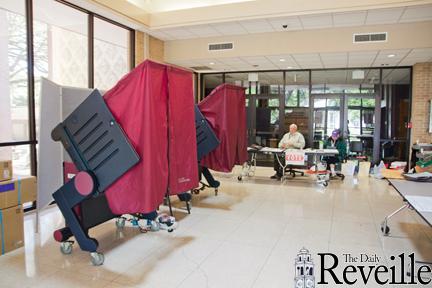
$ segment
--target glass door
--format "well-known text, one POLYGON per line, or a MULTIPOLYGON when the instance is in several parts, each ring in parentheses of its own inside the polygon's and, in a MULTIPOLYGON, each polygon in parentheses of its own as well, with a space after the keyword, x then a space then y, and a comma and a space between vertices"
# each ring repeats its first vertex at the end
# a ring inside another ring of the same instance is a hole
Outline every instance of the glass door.
POLYGON ((373 146, 375 123, 375 95, 347 95, 347 114, 346 129, 345 129, 349 143, 357 141, 361 142, 363 150, 362 154, 366 155, 369 159, 373 159, 373 154, 374 144, 373 146))
MULTIPOLYGON (((253 144, 257 144, 261 146, 273 147, 277 147, 279 140, 282 136, 283 130, 283 113, 281 113, 284 106, 283 83, 283 72, 257 72, 258 81, 250 81, 247 98, 248 120, 248 139, 249 145, 253 144)), ((273 166, 273 156, 260 154, 257 157, 258 164, 262 166, 273 166)))
POLYGON ((343 113, 341 113, 341 107, 343 107, 341 104, 343 100, 343 95, 312 95, 313 111, 313 137, 314 147, 318 147, 318 143, 319 141, 327 139, 331 134, 334 129, 341 129, 343 126, 343 113))

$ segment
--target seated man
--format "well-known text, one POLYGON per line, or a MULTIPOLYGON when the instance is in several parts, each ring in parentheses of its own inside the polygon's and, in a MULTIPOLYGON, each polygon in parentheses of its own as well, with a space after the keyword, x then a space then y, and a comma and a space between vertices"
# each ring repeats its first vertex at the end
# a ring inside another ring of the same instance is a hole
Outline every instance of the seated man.
MULTIPOLYGON (((279 148, 286 149, 303 149, 305 146, 305 140, 303 135, 299 132, 296 130, 298 129, 296 124, 291 124, 289 128, 289 133, 286 133, 283 137, 279 143, 279 148)), ((280 162, 283 166, 285 163, 285 159, 286 158, 275 155, 274 165, 274 169, 276 172, 276 174, 272 176, 271 175, 271 179, 279 179, 282 177, 283 173, 282 169, 283 169, 279 163, 280 162), (276 157, 279 157, 279 161, 278 160, 276 157)))
POLYGON ((328 138, 324 144, 324 148, 328 148, 329 149, 333 148, 338 150, 339 154, 334 156, 328 156, 323 159, 327 164, 327 169, 331 168, 330 169, 332 177, 336 176, 335 168, 335 164, 340 163, 345 160, 347 154, 347 150, 346 143, 342 136, 341 137, 341 133, 340 129, 335 129, 332 133, 332 135, 328 138))

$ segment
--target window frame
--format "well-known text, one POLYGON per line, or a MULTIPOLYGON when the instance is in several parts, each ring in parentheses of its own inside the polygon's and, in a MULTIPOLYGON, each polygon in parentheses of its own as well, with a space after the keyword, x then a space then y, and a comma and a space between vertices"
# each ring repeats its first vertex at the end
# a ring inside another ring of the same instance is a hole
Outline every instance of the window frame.
MULTIPOLYGON (((33 28, 34 20, 33 8, 34 0, 20 0, 25 2, 25 11, 24 15, 26 23, 26 39, 27 59, 28 103, 29 139, 25 141, 18 141, 0 142, 0 147, 5 147, 25 145, 30 145, 30 167, 31 175, 37 176, 37 153, 36 146, 38 142, 36 135, 36 115, 35 92, 34 61, 34 40, 33 36, 34 30, 33 28)), ((87 16, 88 34, 88 88, 94 88, 94 21, 95 17, 99 19, 127 30, 129 33, 129 49, 128 54, 129 66, 129 70, 132 70, 135 66, 135 30, 125 25, 76 5, 63 0, 54 0, 57 2, 79 11, 88 15, 87 16)))

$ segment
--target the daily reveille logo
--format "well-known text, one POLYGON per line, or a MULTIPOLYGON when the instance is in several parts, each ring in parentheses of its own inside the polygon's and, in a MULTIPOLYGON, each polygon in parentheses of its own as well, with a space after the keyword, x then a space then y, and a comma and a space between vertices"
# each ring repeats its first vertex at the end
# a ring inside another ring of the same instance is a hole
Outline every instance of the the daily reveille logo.
POLYGON ((317 253, 320 268, 317 272, 311 254, 306 248, 302 248, 297 255, 295 261, 295 273, 294 282, 295 288, 315 288, 317 283, 321 287, 325 285, 351 285, 369 285, 401 285, 398 287, 410 287, 410 285, 418 285, 426 287, 432 287, 432 268, 429 264, 417 265, 414 253, 408 254, 402 253, 396 256, 390 256, 387 262, 379 256, 375 254, 360 253, 360 254, 345 253, 341 255, 337 255, 332 253, 317 253))

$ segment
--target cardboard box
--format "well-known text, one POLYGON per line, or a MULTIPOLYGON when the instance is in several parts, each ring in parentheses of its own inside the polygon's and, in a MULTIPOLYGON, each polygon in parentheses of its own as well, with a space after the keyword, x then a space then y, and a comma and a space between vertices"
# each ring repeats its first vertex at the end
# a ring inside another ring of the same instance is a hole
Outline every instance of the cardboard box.
POLYGON ((12 179, 13 173, 12 165, 12 161, 10 160, 5 161, 1 160, 0 161, 0 181, 4 181, 12 179))
POLYGON ((36 177, 32 176, 28 176, 17 179, 16 178, 6 181, 0 182, 0 209, 4 209, 22 204, 28 202, 36 201, 37 191, 37 181, 36 177))
POLYGON ((23 213, 22 206, 20 205, 18 206, 12 207, 5 209, 0 209, 0 255, 14 250, 23 246, 24 246, 23 218, 23 213))

